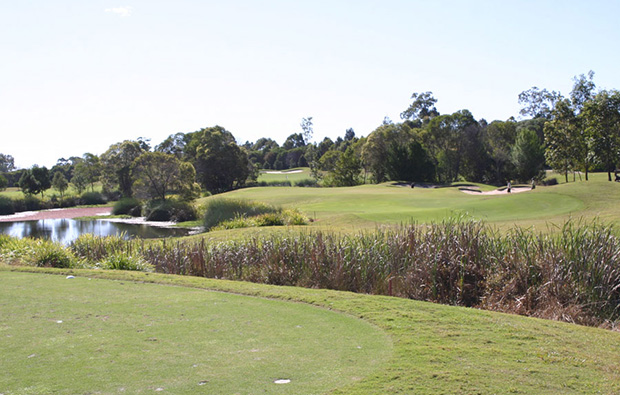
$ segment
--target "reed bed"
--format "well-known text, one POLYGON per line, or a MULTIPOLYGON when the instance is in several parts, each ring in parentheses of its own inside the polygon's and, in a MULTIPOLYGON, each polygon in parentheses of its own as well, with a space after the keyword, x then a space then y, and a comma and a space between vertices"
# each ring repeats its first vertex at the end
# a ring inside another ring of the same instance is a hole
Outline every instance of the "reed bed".
POLYGON ((405 225, 348 235, 325 232, 294 232, 266 237, 253 237, 246 240, 209 244, 204 239, 200 241, 167 240, 146 242, 139 240, 128 241, 113 237, 100 238, 89 236, 82 237, 69 248, 79 259, 89 262, 104 262, 108 256, 122 254, 142 258, 158 272, 270 284, 332 289, 380 295, 387 295, 461 306, 473 307, 598 326, 614 326, 620 319, 620 240, 610 226, 569 222, 556 232, 545 234, 518 228, 502 235, 481 222, 457 218, 425 226, 405 225))

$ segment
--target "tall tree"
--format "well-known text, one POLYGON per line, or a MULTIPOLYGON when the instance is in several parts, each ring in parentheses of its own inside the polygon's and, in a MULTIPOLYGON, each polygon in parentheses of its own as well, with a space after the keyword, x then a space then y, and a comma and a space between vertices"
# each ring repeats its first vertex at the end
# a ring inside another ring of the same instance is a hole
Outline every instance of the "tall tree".
POLYGON ((427 123, 433 118, 440 115, 435 106, 437 100, 433 96, 432 92, 428 91, 421 93, 413 93, 411 97, 413 101, 407 109, 400 114, 401 119, 414 122, 414 126, 419 127, 427 123))
POLYGON ((219 193, 243 186, 250 176, 256 176, 253 167, 249 160, 246 152, 237 145, 232 134, 221 126, 215 126, 192 133, 191 138, 187 146, 187 150, 196 170, 198 180, 205 189, 213 193, 219 193))
POLYGON ((544 174, 544 149, 535 132, 529 129, 523 129, 518 132, 515 144, 512 151, 512 158, 515 169, 515 175, 518 180, 526 182, 533 179, 540 179, 544 174))
POLYGON ((51 181, 49 171, 46 167, 41 167, 34 165, 33 167, 23 172, 19 181, 19 185, 23 192, 28 195, 34 195, 41 193, 42 198, 44 195, 44 191, 51 187, 51 181))
POLYGON ((586 133, 591 138, 592 144, 592 149, 596 158, 603 166, 608 174, 608 180, 611 181, 611 172, 615 170, 619 162, 620 150, 620 92, 615 90, 609 91, 603 90, 596 95, 593 100, 586 102, 582 112, 586 127, 586 133))
POLYGON ((191 190, 195 180, 195 170, 190 163, 181 161, 174 155, 161 152, 145 152, 134 161, 133 170, 136 175, 135 190, 142 196, 152 199, 166 200, 168 194, 172 191, 176 191, 191 190))
POLYGON ((386 166, 387 176, 394 181, 427 182, 435 181, 435 166, 432 159, 421 144, 414 140, 412 140, 407 143, 403 144, 392 142, 389 148, 386 160, 386 166))
POLYGON ((540 89, 537 87, 532 87, 531 89, 521 92, 518 97, 518 101, 523 106, 519 113, 523 116, 528 116, 534 118, 543 118, 547 119, 551 118, 551 114, 556 102, 562 98, 561 93, 554 91, 549 91, 545 89, 540 89))
POLYGON ((556 105, 553 111, 553 119, 546 122, 544 126, 545 146, 545 156, 547 164, 554 170, 565 175, 565 181, 568 182, 568 172, 573 169, 576 159, 576 149, 578 146, 578 130, 577 119, 571 107, 571 102, 567 99, 562 99, 556 105))
POLYGON ((69 184, 66 178, 62 172, 59 171, 55 173, 54 174, 52 181, 52 185, 55 189, 59 191, 61 195, 61 200, 63 196, 69 185, 69 184))
POLYGON ((486 151, 490 158, 490 164, 492 177, 491 180, 497 184, 505 182, 513 171, 511 153, 513 147, 516 139, 516 123, 513 118, 506 121, 494 121, 487 126, 485 130, 483 139, 486 151))
POLYGON ((334 169, 329 174, 332 185, 340 187, 345 186, 354 186, 360 184, 361 163, 353 147, 349 147, 339 158, 334 169))
POLYGON ((133 193, 132 188, 134 181, 134 177, 132 173, 132 167, 134 160, 140 156, 145 150, 143 149, 144 141, 140 142, 136 141, 126 140, 122 142, 114 144, 105 152, 101 156, 102 169, 105 187, 110 187, 117 184, 123 196, 127 197, 131 197, 133 193))
POLYGON ((4 154, 0 153, 0 173, 7 173, 12 171, 15 170, 14 160, 13 156, 6 154, 4 154))

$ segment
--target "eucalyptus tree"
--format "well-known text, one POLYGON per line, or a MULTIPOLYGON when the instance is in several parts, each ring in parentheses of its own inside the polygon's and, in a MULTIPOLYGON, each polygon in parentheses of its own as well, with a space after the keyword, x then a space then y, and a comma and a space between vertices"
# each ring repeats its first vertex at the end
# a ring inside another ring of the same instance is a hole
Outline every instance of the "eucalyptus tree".
POLYGON ((596 95, 593 99, 585 103, 582 114, 586 127, 586 132, 592 143, 592 150, 597 159, 608 173, 608 180, 611 181, 611 172, 615 170, 618 164, 620 155, 620 92, 616 90, 607 91, 603 90, 596 95))
POLYGON ((132 171, 133 161, 137 158, 144 152, 144 140, 140 141, 125 140, 125 141, 111 145, 108 150, 101 155, 102 175, 105 187, 108 188, 118 185, 120 191, 124 197, 131 197, 133 193, 132 187, 135 179, 132 171))

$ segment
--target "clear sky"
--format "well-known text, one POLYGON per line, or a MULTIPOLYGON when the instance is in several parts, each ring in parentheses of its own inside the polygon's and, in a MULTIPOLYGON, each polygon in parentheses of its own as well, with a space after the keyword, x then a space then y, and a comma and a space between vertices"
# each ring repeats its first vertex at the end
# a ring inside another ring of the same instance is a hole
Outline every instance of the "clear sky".
POLYGON ((573 76, 595 70, 595 83, 602 88, 620 88, 620 1, 553 1, 409 0, 353 1, 135 0, 3 0, 0 9, 0 152, 13 155, 19 168, 35 164, 51 166, 61 157, 80 156, 86 152, 101 154, 114 142, 146 136, 156 145, 169 135, 221 124, 241 143, 268 136, 282 143, 289 134, 299 132, 302 117, 314 117, 314 140, 342 135, 351 126, 359 137, 367 135, 387 116, 396 121, 409 104, 412 92, 433 91, 441 114, 468 108, 477 119, 504 120, 519 113, 518 94, 533 86, 569 93, 573 76))

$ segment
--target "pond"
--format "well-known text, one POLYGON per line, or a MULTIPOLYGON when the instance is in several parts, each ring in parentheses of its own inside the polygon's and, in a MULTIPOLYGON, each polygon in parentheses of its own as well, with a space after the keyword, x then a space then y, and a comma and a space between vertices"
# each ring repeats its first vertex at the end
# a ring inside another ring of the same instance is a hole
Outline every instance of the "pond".
POLYGON ((15 237, 22 238, 27 237, 47 239, 67 245, 79 237, 80 235, 89 233, 98 236, 122 235, 124 239, 137 238, 159 238, 185 236, 191 233, 191 229, 179 228, 171 228, 155 227, 143 224, 131 224, 101 220, 52 219, 42 219, 44 220, 11 222, 0 222, 0 234, 6 234, 15 237))

